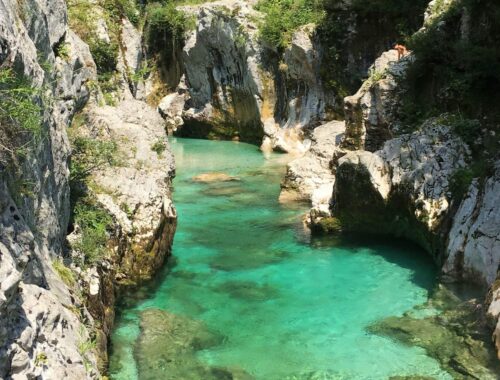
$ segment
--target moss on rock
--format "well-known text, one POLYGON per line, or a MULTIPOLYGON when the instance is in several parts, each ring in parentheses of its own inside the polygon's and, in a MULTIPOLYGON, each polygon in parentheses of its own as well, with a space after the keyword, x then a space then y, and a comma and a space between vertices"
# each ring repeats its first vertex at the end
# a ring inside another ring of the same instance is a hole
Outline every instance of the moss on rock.
POLYGON ((372 333, 389 337, 409 346, 417 346, 425 349, 428 355, 436 359, 444 370, 451 374, 454 379, 497 379, 500 367, 491 347, 489 333, 481 316, 481 308, 473 301, 463 302, 444 287, 440 287, 428 303, 400 317, 390 317, 367 328, 372 333), (426 313, 431 315, 422 318, 426 313))

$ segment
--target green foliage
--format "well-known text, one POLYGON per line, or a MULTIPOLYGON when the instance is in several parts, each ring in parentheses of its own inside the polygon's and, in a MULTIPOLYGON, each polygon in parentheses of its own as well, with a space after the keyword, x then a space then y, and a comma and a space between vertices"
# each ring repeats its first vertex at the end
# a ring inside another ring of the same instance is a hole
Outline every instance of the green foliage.
POLYGON ((176 5, 171 1, 166 3, 157 3, 149 4, 146 8, 146 39, 149 49, 154 53, 158 53, 163 49, 170 46, 172 40, 181 41, 186 30, 193 29, 195 21, 184 13, 176 9, 176 5))
POLYGON ((323 18, 324 14, 322 7, 322 2, 318 0, 260 0, 256 7, 256 9, 264 13, 265 17, 264 21, 260 26, 260 37, 269 44, 278 49, 285 49, 291 42, 293 33, 301 26, 312 23, 320 23, 323 18))
POLYGON ((71 269, 66 266, 65 265, 60 259, 57 259, 51 262, 54 269, 58 274, 59 276, 67 286, 72 287, 75 285, 76 281, 74 275, 74 274, 71 269))
POLYGON ((89 0, 66 0, 68 12, 68 20, 70 28, 81 38, 86 42, 95 37, 96 25, 96 8, 95 10, 96 5, 89 0))
POLYGON ((450 180, 450 191, 454 199, 461 199, 465 195, 469 188, 475 176, 473 170, 469 168, 464 168, 462 169, 458 169, 452 176, 450 180))
POLYGON ((41 352, 37 354, 35 358, 35 366, 42 366, 47 364, 48 362, 48 358, 45 352, 41 352))
POLYGON ((64 60, 68 60, 70 57, 70 45, 64 41, 56 46, 56 55, 64 60))
POLYGON ((157 153, 158 156, 161 156, 162 154, 166 149, 166 144, 164 140, 162 139, 158 139, 151 147, 152 150, 157 153))
POLYGON ((72 150, 72 155, 70 169, 71 176, 70 174, 71 181, 76 182, 85 181, 88 176, 93 172, 108 165, 112 166, 117 164, 117 144, 113 141, 103 141, 81 136, 72 136, 71 140, 72 150))
POLYGON ((113 220, 111 216, 97 204, 95 200, 89 197, 79 199, 74 208, 73 213, 74 223, 81 228, 81 239, 75 244, 75 248, 84 254, 85 261, 82 265, 91 265, 96 263, 103 259, 108 252, 107 244, 109 239, 108 231, 113 227, 113 220))
POLYGON ((41 138, 42 132, 42 123, 41 90, 32 85, 28 79, 21 75, 19 75, 9 68, 1 68, 0 74, 0 162, 6 163, 22 154, 41 138))
MULTIPOLYGON (((423 22, 423 14, 429 0, 355 0, 348 2, 341 0, 323 0, 322 4, 325 14, 318 27, 318 36, 324 49, 321 65, 321 76, 326 87, 334 93, 339 100, 357 90, 366 76, 367 65, 372 63, 382 52, 390 48, 395 42, 403 40, 420 28, 423 22), (351 32, 354 24, 356 33, 351 32)), ((340 102, 338 111, 342 110, 342 103, 340 102)))
POLYGON ((80 333, 81 337, 78 343, 77 347, 79 352, 82 357, 84 365, 87 371, 89 371, 92 367, 92 363, 89 357, 89 356, 92 352, 96 351, 97 345, 97 344, 95 339, 85 339, 83 338, 84 332, 82 326, 80 333))
POLYGON ((141 13, 136 4, 136 0, 104 0, 104 6, 105 10, 116 19, 120 19, 124 17, 128 18, 134 25, 138 25, 140 23, 140 19, 141 13))
POLYGON ((136 83, 144 81, 151 73, 153 69, 149 64, 149 62, 147 62, 143 64, 143 65, 137 72, 133 72, 129 73, 129 77, 131 81, 136 83))
POLYGON ((80 239, 73 247, 84 254, 84 261, 81 265, 92 265, 105 257, 108 252, 107 244, 109 239, 108 231, 113 227, 113 219, 103 208, 99 206, 95 198, 88 194, 89 178, 91 174, 100 169, 118 164, 117 144, 113 141, 103 141, 99 139, 95 139, 82 135, 79 129, 83 127, 88 121, 84 114, 77 114, 74 119, 71 127, 68 131, 72 148, 72 155, 70 165, 70 178, 72 213, 72 223, 80 227, 80 239))
MULTIPOLYGON (((405 91, 402 100, 406 104, 412 104, 421 110, 421 117, 435 116, 446 112, 460 114, 469 119, 477 119, 500 120, 500 111, 497 106, 500 102, 500 52, 498 45, 500 38, 500 4, 485 0, 459 0, 427 26, 424 32, 419 32, 408 40, 408 45, 415 55, 416 59, 409 69, 403 84, 405 91), (470 25, 467 35, 463 35, 463 12, 467 12, 474 25, 470 25)), ((408 118, 408 123, 419 123, 411 112, 402 112, 402 119, 408 118)))
POLYGON ((89 47, 97 68, 98 74, 110 73, 115 71, 118 59, 118 44, 112 41, 108 43, 108 42, 101 40, 97 38, 94 38, 89 41, 89 47))

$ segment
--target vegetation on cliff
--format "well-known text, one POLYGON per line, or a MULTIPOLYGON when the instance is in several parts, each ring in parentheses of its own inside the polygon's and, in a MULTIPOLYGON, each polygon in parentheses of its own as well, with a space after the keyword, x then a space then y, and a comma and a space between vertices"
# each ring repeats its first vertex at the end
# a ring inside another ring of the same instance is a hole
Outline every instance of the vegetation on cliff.
POLYGON ((498 47, 500 40, 500 5, 492 1, 484 0, 456 0, 440 16, 433 18, 423 30, 408 38, 408 45, 415 57, 400 85, 402 105, 398 117, 409 130, 415 129, 423 120, 440 115, 443 122, 453 127, 454 131, 468 144, 472 151, 473 163, 464 169, 457 171, 452 179, 451 188, 454 196, 459 199, 464 195, 473 178, 484 178, 492 174, 500 145, 500 112, 498 106, 500 102, 500 51, 498 47))
POLYGON ((300 26, 312 23, 319 24, 324 16, 324 12, 322 8, 322 2, 319 0, 310 1, 304 0, 262 0, 257 4, 256 9, 264 13, 265 17, 263 22, 260 27, 260 36, 265 42, 278 49, 285 49, 291 42, 293 32, 300 26))
POLYGON ((35 142, 41 137, 42 129, 42 109, 40 103, 41 90, 33 85, 28 79, 9 68, 2 68, 0 71, 0 163, 5 165, 11 162, 20 156, 24 155, 31 146, 35 142))

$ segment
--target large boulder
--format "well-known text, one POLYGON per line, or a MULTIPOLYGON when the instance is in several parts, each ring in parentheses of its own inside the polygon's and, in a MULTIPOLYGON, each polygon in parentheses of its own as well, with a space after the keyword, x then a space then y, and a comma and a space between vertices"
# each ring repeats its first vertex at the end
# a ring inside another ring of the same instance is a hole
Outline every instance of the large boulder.
POLYGON ((447 230, 447 223, 451 215, 452 196, 450 192, 450 181, 456 170, 464 168, 469 154, 467 146, 457 137, 448 126, 444 125, 436 118, 425 123, 419 131, 390 140, 384 144, 383 149, 373 153, 365 151, 353 151, 341 159, 338 164, 334 195, 334 214, 341 218, 346 229, 360 229, 372 232, 400 235, 416 241, 428 250, 433 256, 442 260, 447 230))

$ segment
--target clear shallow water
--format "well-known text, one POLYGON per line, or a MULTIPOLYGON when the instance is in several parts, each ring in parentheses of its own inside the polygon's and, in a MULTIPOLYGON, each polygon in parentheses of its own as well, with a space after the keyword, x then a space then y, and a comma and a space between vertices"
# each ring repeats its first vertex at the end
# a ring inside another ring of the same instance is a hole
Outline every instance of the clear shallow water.
POLYGON ((177 139, 172 141, 177 167, 174 198, 179 214, 179 223, 173 250, 175 264, 159 280, 159 284, 138 291, 122 305, 112 339, 111 375, 113 379, 139 379, 134 353, 135 342, 140 333, 139 324, 140 312, 150 308, 160 309, 201 321, 225 337, 223 344, 197 352, 197 359, 209 365, 241 368, 259 380, 313 378, 308 375, 315 372, 318 379, 385 379, 397 375, 426 375, 441 379, 451 379, 422 348, 405 346, 386 338, 366 333, 366 326, 389 316, 398 316, 427 300, 429 292, 435 284, 436 270, 429 258, 416 247, 399 243, 390 244, 326 238, 310 240, 302 226, 301 219, 304 209, 300 206, 284 206, 277 203, 286 156, 276 155, 266 159, 254 146, 238 143, 177 139), (206 172, 221 172, 238 177, 240 181, 207 184, 195 183, 192 177, 206 172))

